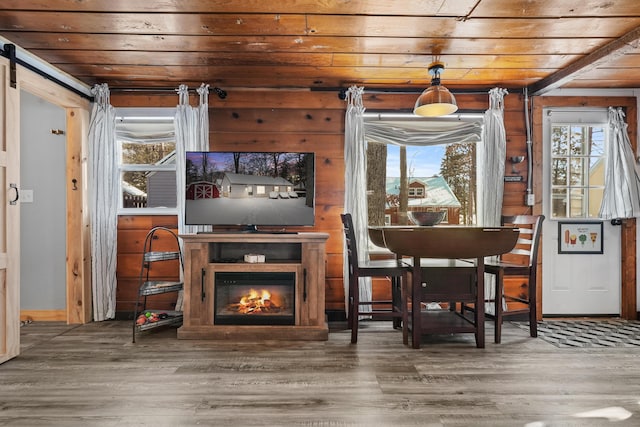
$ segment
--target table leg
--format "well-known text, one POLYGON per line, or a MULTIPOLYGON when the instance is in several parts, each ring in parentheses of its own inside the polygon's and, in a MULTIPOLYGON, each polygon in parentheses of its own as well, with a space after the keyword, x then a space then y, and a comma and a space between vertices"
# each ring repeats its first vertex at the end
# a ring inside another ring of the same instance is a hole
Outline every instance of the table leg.
POLYGON ((410 280, 410 276, 413 275, 409 272, 405 272, 402 277, 401 282, 401 297, 402 317, 401 321, 402 325, 403 343, 404 345, 408 345, 408 323, 409 318, 408 307, 408 302, 409 288, 411 284, 410 280))
POLYGON ((413 257, 412 282, 411 286, 412 304, 412 308, 411 312, 412 318, 412 347, 416 349, 420 348, 421 334, 421 304, 422 292, 421 288, 422 280, 422 274, 421 261, 419 257, 413 257))
POLYGON ((485 295, 484 284, 484 258, 480 256, 477 260, 477 284, 475 308, 476 344, 478 348, 485 348, 485 301, 484 293, 485 295))

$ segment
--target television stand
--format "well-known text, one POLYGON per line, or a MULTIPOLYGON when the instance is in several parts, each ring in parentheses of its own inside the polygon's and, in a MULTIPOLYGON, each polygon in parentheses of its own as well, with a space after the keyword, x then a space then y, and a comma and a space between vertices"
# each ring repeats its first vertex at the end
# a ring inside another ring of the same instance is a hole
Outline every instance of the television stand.
POLYGON ((185 266, 183 316, 183 325, 178 330, 178 339, 253 340, 277 339, 282 340, 307 340, 320 341, 328 339, 328 328, 325 316, 325 243, 329 236, 327 233, 311 232, 287 233, 238 232, 234 233, 180 235, 184 244, 183 250, 185 266), (291 273, 295 279, 293 324, 217 324, 215 320, 216 288, 216 276, 220 273, 241 273, 248 278, 266 273, 291 273), (244 254, 265 254, 265 263, 243 263, 244 254))

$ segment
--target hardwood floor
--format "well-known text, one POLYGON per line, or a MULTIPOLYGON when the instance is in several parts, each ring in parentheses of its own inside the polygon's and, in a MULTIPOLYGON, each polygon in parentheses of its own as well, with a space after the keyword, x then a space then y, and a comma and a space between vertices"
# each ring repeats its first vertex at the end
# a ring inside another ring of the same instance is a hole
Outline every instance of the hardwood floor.
MULTIPOLYGON (((136 345, 131 343, 131 323, 112 321, 71 327, 60 323, 35 322, 22 327, 22 354, 0 366, 0 426, 240 426, 505 426, 640 426, 640 347, 630 348, 565 349, 527 336, 527 332, 507 323, 504 328, 502 344, 496 345, 489 338, 485 349, 477 349, 472 334, 425 337, 419 351, 402 345, 401 331, 391 329, 390 322, 363 323, 358 344, 351 345, 349 331, 333 328, 327 342, 235 342, 176 340, 176 329, 158 330, 138 336, 136 345), (574 414, 608 408, 608 414, 625 413, 630 417, 616 422, 605 417, 581 418, 574 414)), ((487 324, 487 337, 492 337, 492 324, 487 324)))

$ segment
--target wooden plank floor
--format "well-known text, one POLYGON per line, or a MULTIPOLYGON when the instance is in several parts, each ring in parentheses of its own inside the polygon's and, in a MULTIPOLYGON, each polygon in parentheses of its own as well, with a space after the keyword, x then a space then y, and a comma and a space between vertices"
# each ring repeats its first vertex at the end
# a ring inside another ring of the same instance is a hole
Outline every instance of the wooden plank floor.
POLYGON ((640 348, 565 349, 556 347, 541 340, 529 338, 524 331, 506 323, 501 345, 493 345, 491 323, 487 328, 487 348, 477 350, 471 334, 426 337, 419 351, 402 345, 400 332, 392 329, 389 322, 373 322, 362 327, 358 345, 350 344, 348 331, 332 328, 327 342, 233 342, 176 340, 176 329, 158 330, 140 336, 135 345, 131 343, 130 322, 111 321, 80 326, 38 322, 22 326, 22 355, 0 366, 0 426, 317 426, 529 426, 640 426, 640 348), (604 417, 580 418, 576 414, 606 408, 613 415, 627 412, 628 418, 612 422, 604 417))

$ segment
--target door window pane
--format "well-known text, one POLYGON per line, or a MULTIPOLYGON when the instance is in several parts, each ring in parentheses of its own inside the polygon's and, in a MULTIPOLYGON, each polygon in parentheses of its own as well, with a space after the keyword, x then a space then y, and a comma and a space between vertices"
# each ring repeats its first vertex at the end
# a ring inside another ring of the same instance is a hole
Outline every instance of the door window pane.
POLYGON ((602 198, 602 191, 604 184, 604 151, 606 134, 604 124, 563 124, 553 123, 551 130, 551 165, 550 172, 551 194, 551 212, 552 218, 593 218, 597 217, 602 198))

